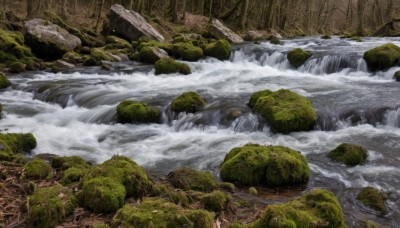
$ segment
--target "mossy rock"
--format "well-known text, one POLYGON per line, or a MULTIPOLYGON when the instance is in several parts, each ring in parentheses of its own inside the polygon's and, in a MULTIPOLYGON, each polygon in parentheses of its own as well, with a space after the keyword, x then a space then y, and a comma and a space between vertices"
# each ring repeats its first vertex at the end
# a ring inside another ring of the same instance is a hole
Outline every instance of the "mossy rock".
POLYGON ((331 37, 330 35, 324 35, 320 38, 323 39, 327 40, 332 38, 331 37))
POLYGON ((397 82, 400 82, 400 71, 397 71, 394 75, 393 79, 394 78, 397 82))
POLYGON ((389 43, 372 49, 364 53, 364 58, 367 63, 368 67, 371 71, 376 71, 385 70, 391 67, 393 67, 399 64, 400 58, 400 47, 397 46, 393 44, 389 43))
POLYGON ((13 73, 21 73, 26 71, 26 64, 19 62, 15 62, 11 64, 10 67, 10 72, 13 73))
POLYGON ((364 221, 364 227, 367 228, 378 228, 382 227, 378 224, 372 221, 368 220, 369 221, 364 221))
POLYGON ((262 91, 254 93, 249 102, 249 106, 253 105, 256 98, 258 97, 257 101, 252 109, 263 116, 275 131, 282 133, 289 133, 295 131, 308 131, 313 129, 313 127, 317 120, 317 115, 311 104, 311 102, 306 98, 288 90, 282 89, 275 92, 262 91))
POLYGON ((111 61, 113 60, 108 51, 107 51, 103 48, 93 48, 91 51, 91 57, 95 59, 97 62, 104 61, 111 61))
POLYGON ((281 44, 281 42, 279 38, 275 36, 273 36, 269 39, 271 44, 277 45, 281 44))
POLYGON ((161 113, 159 109, 150 107, 145 103, 138 102, 129 100, 125 100, 120 103, 117 107, 117 114, 119 122, 124 123, 160 123, 161 113))
POLYGON ((328 157, 337 162, 339 162, 352 166, 361 164, 365 163, 366 160, 368 156, 368 151, 364 148, 358 145, 349 144, 347 143, 342 143, 336 148, 328 153, 328 157))
POLYGON ((254 187, 250 187, 248 190, 249 194, 253 195, 257 195, 258 193, 257 189, 254 187))
POLYGON ((228 60, 231 54, 232 50, 231 46, 228 41, 224 40, 218 40, 218 41, 204 46, 204 55, 216 58, 220 60, 228 60))
POLYGON ((191 41, 190 39, 186 37, 181 34, 176 34, 172 37, 173 39, 172 43, 174 44, 181 43, 189 43, 190 45, 191 41))
POLYGON ((386 211, 385 201, 385 197, 383 193, 377 189, 371 187, 367 187, 362 189, 360 193, 357 195, 357 199, 365 205, 375 210, 384 212, 385 211, 386 211))
POLYGON ((44 188, 40 188, 35 191, 33 195, 28 198, 28 205, 29 223, 36 227, 53 227, 56 225, 72 213, 74 208, 76 204, 76 200, 72 193, 71 189, 64 188, 60 185, 55 185, 55 186, 44 188))
POLYGON ((218 189, 218 184, 214 176, 210 173, 206 171, 199 171, 184 167, 184 168, 179 169, 169 173, 167 177, 169 182, 176 188, 182 189, 186 191, 189 190, 193 190, 205 192, 210 192, 218 189))
POLYGON ((306 183, 308 181, 310 174, 308 163, 305 157, 300 152, 281 146, 265 146, 254 144, 249 144, 242 147, 238 147, 231 150, 225 157, 220 170, 221 177, 224 181, 237 182, 243 185, 259 185, 261 184, 271 186, 290 185, 302 183, 306 183))
POLYGON ((216 190, 210 193, 205 194, 201 197, 201 201, 204 206, 205 209, 211 211, 218 213, 222 212, 228 208, 230 203, 231 203, 231 199, 228 195, 221 191, 216 190))
POLYGON ((361 37, 357 36, 353 36, 349 38, 352 40, 358 42, 362 42, 362 41, 361 37))
POLYGON ((157 41, 151 40, 153 41, 140 42, 140 43, 136 49, 139 51, 143 48, 146 47, 156 47, 165 50, 169 55, 173 56, 175 53, 173 44, 161 43, 157 41))
POLYGON ((0 72, 0 89, 4 89, 10 87, 11 85, 11 83, 5 74, 0 72))
POLYGON ((64 170, 61 178, 60 183, 64 185, 68 185, 72 183, 78 182, 92 169, 91 165, 81 158, 77 156, 72 156, 68 157, 54 157, 51 164, 53 168, 64 170))
POLYGON ((147 46, 141 49, 139 53, 139 58, 141 62, 153 64, 155 63, 162 58, 167 57, 168 57, 168 54, 164 50, 157 47, 147 46))
POLYGON ((28 163, 24 166, 25 174, 25 176, 29 179, 36 180, 45 179, 52 171, 52 169, 48 163, 48 162, 42 159, 38 158, 34 158, 33 160, 28 163))
POLYGON ((25 57, 31 57, 32 55, 31 51, 28 47, 24 46, 24 42, 25 42, 24 38, 22 34, 18 32, 11 32, 5 31, 0 29, 0 51, 3 53, 0 53, 0 62, 4 62, 4 63, 8 64, 15 61, 15 60, 24 58, 25 57))
POLYGON ((248 103, 247 104, 250 108, 254 108, 254 106, 255 106, 257 102, 260 97, 270 96, 273 92, 269 90, 264 90, 260 91, 253 93, 248 103))
POLYGON ((194 113, 200 110, 204 107, 206 103, 203 99, 198 93, 190 91, 191 92, 186 92, 181 95, 173 100, 171 104, 171 111, 176 112, 181 112, 194 113))
POLYGON ((106 44, 110 44, 114 45, 115 48, 124 49, 124 48, 131 49, 132 49, 132 45, 126 40, 123 39, 116 36, 107 36, 105 39, 106 44))
POLYGON ((190 199, 184 191, 178 189, 174 189, 172 186, 165 184, 154 184, 153 187, 152 192, 152 196, 155 196, 160 197, 175 204, 180 205, 185 207, 190 204, 190 199))
POLYGON ((124 186, 126 190, 126 197, 132 197, 137 199, 142 197, 152 190, 152 183, 150 179, 145 170, 130 159, 126 157, 122 156, 115 156, 101 164, 94 167, 84 178, 83 183, 87 182, 94 178, 101 177, 107 177, 124 186))
POLYGON ((0 134, 0 161, 10 161, 18 163, 25 163, 25 160, 26 161, 24 157, 21 153, 26 152, 28 153, 35 148, 37 144, 36 141, 35 137, 31 134, 17 134, 12 133, 8 134, 0 134))
POLYGON ((135 207, 126 205, 115 214, 112 224, 113 227, 141 227, 145 228, 160 227, 183 227, 206 228, 213 228, 214 214, 203 210, 186 210, 170 202, 160 199, 156 199, 146 198, 141 204, 135 207))
POLYGON ((72 64, 76 64, 83 63, 84 60, 82 55, 79 54, 73 51, 68 51, 70 52, 65 53, 62 58, 64 61, 72 64))
POLYGON ((199 47, 197 47, 189 43, 185 43, 181 42, 173 45, 174 52, 177 53, 174 55, 186 61, 197 61, 204 57, 203 50, 199 47))
POLYGON ((176 61, 171 58, 162 58, 156 62, 155 65, 155 73, 156 75, 163 74, 169 74, 180 73, 186 75, 191 74, 191 70, 189 66, 187 64, 176 61))
POLYGON ((284 204, 274 204, 268 205, 264 213, 261 218, 248 226, 250 228, 279 227, 324 227, 335 228, 344 227, 344 218, 342 208, 334 195, 329 191, 320 189, 316 189, 309 192, 300 198, 284 204))
POLYGON ((219 188, 222 190, 224 190, 232 193, 235 192, 236 186, 232 183, 226 182, 222 182, 224 183, 219 183, 219 188))
POLYGON ((96 178, 91 178, 83 183, 82 189, 78 195, 79 203, 86 208, 96 213, 112 213, 116 211, 121 208, 124 204, 126 195, 126 190, 123 184, 109 177, 94 177, 96 178))
POLYGON ((287 57, 290 63, 293 67, 298 68, 304 64, 312 55, 312 53, 299 48, 297 48, 293 50, 289 52, 288 51, 287 57))

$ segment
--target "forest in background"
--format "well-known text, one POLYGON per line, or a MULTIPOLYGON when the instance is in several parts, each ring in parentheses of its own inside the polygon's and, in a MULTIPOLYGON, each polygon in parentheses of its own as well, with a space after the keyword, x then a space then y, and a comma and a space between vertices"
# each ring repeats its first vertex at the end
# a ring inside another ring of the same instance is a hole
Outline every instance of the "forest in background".
POLYGON ((386 23, 394 19, 399 19, 400 11, 400 0, 394 0, 263 0, 12 0, 0 0, 1 12, 11 11, 20 17, 27 18, 43 17, 45 12, 51 11, 57 13, 70 23, 95 30, 106 16, 112 4, 121 4, 127 8, 137 11, 148 19, 158 22, 167 21, 180 23, 190 14, 202 15, 212 18, 217 18, 222 20, 236 31, 251 30, 275 30, 284 34, 302 34, 349 33, 361 35, 369 35, 386 23))

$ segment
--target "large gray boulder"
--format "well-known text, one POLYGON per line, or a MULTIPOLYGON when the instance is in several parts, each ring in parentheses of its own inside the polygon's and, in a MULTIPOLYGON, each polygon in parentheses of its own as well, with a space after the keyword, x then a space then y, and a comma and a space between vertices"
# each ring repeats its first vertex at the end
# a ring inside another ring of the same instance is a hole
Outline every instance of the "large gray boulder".
POLYGON ((377 30, 373 35, 376 36, 400 36, 400 19, 395 19, 387 23, 377 30))
POLYGON ((26 32, 25 37, 26 43, 38 57, 47 60, 55 60, 61 58, 65 53, 74 49, 77 47, 81 46, 81 40, 64 29, 57 25, 53 24, 48 21, 40 19, 33 19, 25 23, 26 32))
POLYGON ((230 29, 226 26, 220 21, 216 19, 213 19, 211 23, 209 24, 208 31, 214 36, 219 39, 225 39, 229 41, 231 43, 240 43, 244 42, 244 40, 230 29))
POLYGON ((109 29, 118 34, 128 39, 132 40, 136 40, 143 36, 163 42, 165 40, 163 36, 153 27, 148 23, 146 21, 140 14, 134 11, 125 9, 124 7, 118 4, 113 4, 111 8, 110 12, 108 16, 109 22, 109 29))

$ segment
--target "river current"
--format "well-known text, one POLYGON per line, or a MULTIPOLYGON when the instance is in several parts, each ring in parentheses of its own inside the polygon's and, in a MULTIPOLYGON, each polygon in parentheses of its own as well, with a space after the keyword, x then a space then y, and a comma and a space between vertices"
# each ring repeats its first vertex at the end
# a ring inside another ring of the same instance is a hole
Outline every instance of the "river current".
POLYGON ((12 88, 0 91, 0 101, 3 105, 4 117, 0 122, 0 130, 19 133, 32 132, 39 143, 32 155, 47 153, 65 156, 78 155, 96 163, 102 162, 116 154, 130 157, 155 175, 161 176, 181 166, 211 171, 218 177, 220 163, 231 149, 251 142, 267 145, 283 145, 299 151, 307 157, 311 170, 311 178, 304 191, 319 187, 333 191, 338 198, 345 212, 346 225, 357 228, 362 220, 370 219, 388 227, 400 227, 400 84, 393 79, 394 74, 400 67, 394 67, 384 72, 370 73, 362 56, 366 50, 390 42, 400 46, 400 38, 364 38, 364 43, 336 38, 325 40, 314 37, 296 39, 284 40, 282 45, 273 45, 267 42, 235 46, 230 61, 221 61, 210 58, 189 64, 193 73, 189 75, 155 75, 153 67, 132 62, 114 64, 109 72, 96 67, 75 69, 65 73, 31 72, 8 76, 13 84, 12 88), (252 93, 264 89, 277 90, 282 88, 289 89, 310 99, 318 114, 319 120, 313 131, 292 133, 285 135, 272 132, 263 119, 251 111, 246 105, 252 93), (145 102, 164 110, 162 124, 117 124, 116 119, 116 105, 126 98, 145 102), (366 164, 354 167, 349 167, 330 161, 325 155, 343 141, 361 145, 369 149, 369 157, 366 164), (175 114, 168 111, 171 100, 186 91, 195 91, 201 94, 207 103, 206 109, 194 114, 175 114), (373 186, 386 192, 388 197, 387 204, 388 214, 379 214, 361 205, 355 198, 360 189, 367 186, 373 186), (298 47, 312 51, 314 55, 298 70, 291 68, 286 57, 287 52, 298 47))

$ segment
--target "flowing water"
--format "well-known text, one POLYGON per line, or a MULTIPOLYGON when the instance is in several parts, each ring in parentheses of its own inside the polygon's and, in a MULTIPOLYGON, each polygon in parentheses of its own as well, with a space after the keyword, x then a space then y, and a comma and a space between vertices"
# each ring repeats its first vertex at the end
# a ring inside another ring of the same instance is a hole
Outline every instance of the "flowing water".
POLYGON ((211 58, 190 64, 193 72, 190 76, 172 75, 155 76, 153 67, 134 63, 122 63, 114 65, 111 71, 103 71, 98 68, 81 68, 76 72, 55 74, 46 72, 33 72, 9 76, 14 87, 0 92, 0 102, 4 107, 4 118, 0 122, 0 130, 6 129, 10 132, 32 132, 38 140, 38 146, 32 154, 47 153, 62 155, 78 155, 97 163, 105 161, 115 154, 129 156, 156 175, 164 175, 177 168, 183 166, 212 171, 217 177, 220 163, 230 149, 250 142, 268 145, 282 145, 301 151, 308 159, 311 169, 311 178, 305 190, 320 187, 332 190, 338 197, 344 209, 347 225, 357 227, 361 220, 371 219, 389 227, 400 227, 400 85, 391 78, 400 67, 394 67, 385 72, 369 73, 362 55, 366 50, 390 42, 400 45, 400 38, 367 38, 361 43, 335 38, 327 40, 311 37, 291 40, 284 40, 282 45, 273 45, 269 43, 247 44, 236 47, 230 61, 219 61, 211 58), (253 92, 264 89, 277 90, 281 88, 289 89, 310 99, 319 116, 319 121, 313 131, 284 135, 271 132, 267 124, 245 105, 253 92), (116 123, 116 104, 125 99, 143 101, 164 110, 162 124, 133 125, 116 123), (368 149, 370 155, 365 165, 350 167, 331 162, 325 155, 343 141, 362 145, 368 149), (169 104, 174 97, 191 90, 199 92, 208 103, 204 110, 195 114, 173 114, 168 111, 169 104), (355 198, 360 188, 371 185, 388 193, 388 214, 379 214, 361 205, 355 198), (314 55, 298 70, 292 69, 286 58, 287 51, 299 47, 312 51, 314 55))

